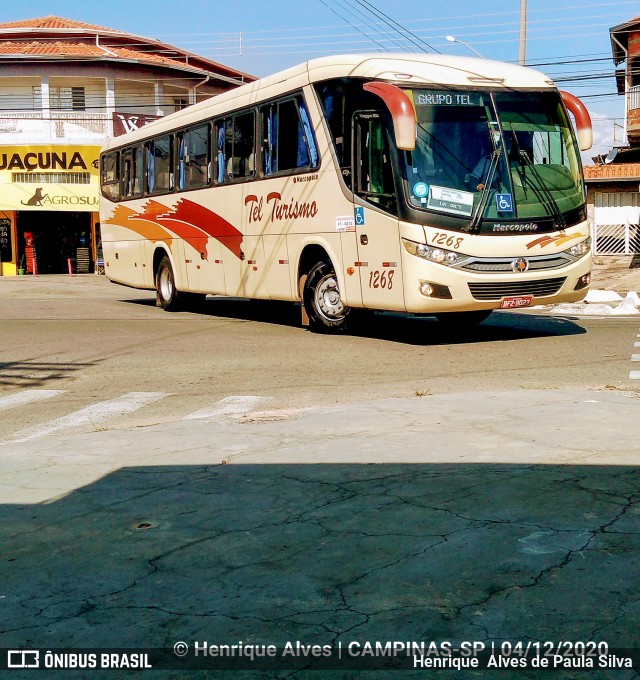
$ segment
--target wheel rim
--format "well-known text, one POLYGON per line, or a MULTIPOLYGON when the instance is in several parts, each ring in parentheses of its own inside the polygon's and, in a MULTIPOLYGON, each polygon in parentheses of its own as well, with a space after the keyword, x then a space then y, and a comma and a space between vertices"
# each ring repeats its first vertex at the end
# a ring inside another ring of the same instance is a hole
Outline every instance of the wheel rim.
POLYGON ((161 270, 159 277, 159 284, 161 297, 166 301, 170 300, 173 294, 173 280, 171 271, 166 267, 161 270))
POLYGON ((340 320, 344 318, 348 312, 349 308, 345 306, 340 296, 337 281, 334 274, 328 274, 322 278, 316 287, 315 292, 315 296, 316 308, 322 316, 328 320, 333 321, 340 320))

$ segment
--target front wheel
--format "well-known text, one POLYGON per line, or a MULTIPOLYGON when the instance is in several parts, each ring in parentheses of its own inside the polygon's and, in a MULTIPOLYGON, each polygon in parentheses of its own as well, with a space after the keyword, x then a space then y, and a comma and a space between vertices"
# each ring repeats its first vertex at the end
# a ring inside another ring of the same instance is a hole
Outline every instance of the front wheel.
POLYGON ((316 264, 309 273, 304 286, 303 297, 304 305, 308 316, 311 330, 325 333, 345 331, 349 325, 352 315, 352 309, 345 305, 341 297, 335 272, 331 262, 327 260, 316 264))
POLYGON ((437 314, 435 318, 446 327, 452 329, 461 329, 479 324, 488 318, 491 314, 493 310, 475 310, 464 312, 453 312, 437 314))

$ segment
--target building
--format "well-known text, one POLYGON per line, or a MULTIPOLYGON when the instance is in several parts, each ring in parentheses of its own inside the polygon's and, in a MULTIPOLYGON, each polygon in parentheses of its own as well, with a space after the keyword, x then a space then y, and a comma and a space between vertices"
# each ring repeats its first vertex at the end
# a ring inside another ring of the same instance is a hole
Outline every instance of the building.
POLYGON ((594 251, 596 255, 637 255, 640 251, 640 68, 640 16, 630 21, 610 28, 610 36, 614 63, 616 67, 626 62, 626 66, 616 71, 617 92, 625 98, 625 130, 628 142, 627 146, 615 147, 607 155, 594 158, 595 164, 585 166, 588 208, 594 236, 594 251))
POLYGON ((67 273, 69 268, 82 272, 100 268, 99 194, 98 161, 100 148, 107 139, 186 106, 255 79, 249 75, 159 41, 71 20, 51 16, 0 25, 0 264, 0 276, 21 273, 67 273))

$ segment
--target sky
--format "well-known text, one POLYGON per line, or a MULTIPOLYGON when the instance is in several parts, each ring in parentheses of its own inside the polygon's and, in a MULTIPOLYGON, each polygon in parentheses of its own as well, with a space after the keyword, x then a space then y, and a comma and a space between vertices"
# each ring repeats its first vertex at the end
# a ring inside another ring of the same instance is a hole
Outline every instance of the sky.
MULTIPOLYGON (((53 15, 108 27, 166 42, 251 74, 264 76, 314 57, 350 52, 431 51, 473 57, 472 48, 486 58, 514 62, 518 61, 521 0, 486 0, 482 4, 472 0, 420 0, 245 0, 182 0, 109 0, 105 2, 69 0, 1 0, 0 23, 53 15), (471 46, 447 41, 448 34, 471 46)), ((560 87, 582 98, 594 121, 594 147, 587 155, 605 154, 614 146, 624 146, 624 100, 616 91, 609 29, 640 15, 639 0, 526 0, 527 18, 526 64, 549 75, 560 87)))

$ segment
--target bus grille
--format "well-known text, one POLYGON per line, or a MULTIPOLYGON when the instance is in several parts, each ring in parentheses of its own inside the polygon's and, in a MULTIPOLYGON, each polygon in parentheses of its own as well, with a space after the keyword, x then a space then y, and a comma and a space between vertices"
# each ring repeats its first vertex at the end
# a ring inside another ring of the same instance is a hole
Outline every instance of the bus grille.
POLYGON ((479 300, 498 300, 504 297, 533 295, 535 297, 539 297, 552 296, 558 292, 566 280, 566 277, 560 277, 551 279, 510 282, 493 282, 489 283, 477 282, 469 283, 469 288, 474 299, 479 300))
MULTIPOLYGON (((501 271, 508 272, 513 272, 512 266, 513 258, 501 260, 476 260, 461 266, 460 268, 472 271, 485 272, 497 272, 501 271)), ((537 259, 529 258, 529 271, 545 269, 558 268, 565 266, 571 262, 568 258, 560 256, 560 257, 541 258, 537 259)))

